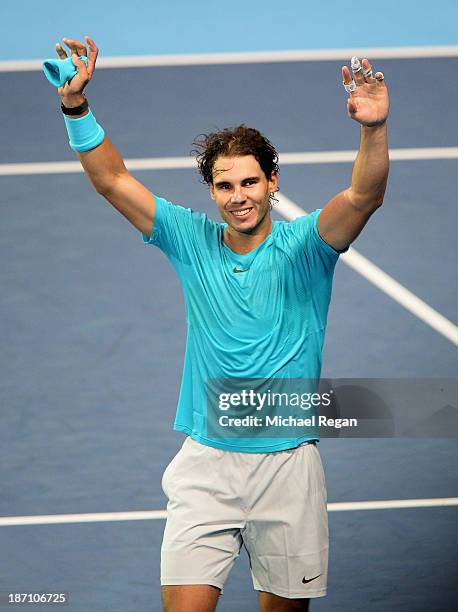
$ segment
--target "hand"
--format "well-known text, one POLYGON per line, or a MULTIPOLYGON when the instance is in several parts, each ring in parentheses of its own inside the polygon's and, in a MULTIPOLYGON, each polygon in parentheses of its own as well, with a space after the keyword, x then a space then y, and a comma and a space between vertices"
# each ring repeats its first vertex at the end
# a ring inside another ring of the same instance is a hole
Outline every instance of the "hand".
MULTIPOLYGON (((86 36, 85 38, 89 46, 89 57, 88 55, 86 45, 80 41, 64 38, 63 41, 70 50, 72 61, 77 69, 77 74, 72 78, 70 82, 66 82, 62 87, 58 88, 58 92, 65 106, 77 106, 84 101, 83 90, 91 79, 93 75, 98 54, 98 49, 93 40, 86 36), (89 58, 87 68, 85 63, 79 57, 84 55, 89 58)), ((60 59, 67 59, 67 53, 63 48, 60 43, 56 43, 56 50, 60 59)))
POLYGON ((363 125, 369 127, 374 127, 382 124, 386 121, 389 111, 389 101, 388 90, 385 84, 384 78, 382 72, 378 72, 373 76, 371 70, 371 66, 368 59, 364 58, 361 64, 358 58, 354 57, 352 60, 352 66, 353 78, 347 65, 342 67, 342 75, 344 85, 350 85, 352 82, 357 84, 355 90, 349 93, 349 98, 347 101, 347 106, 348 116, 363 125), (363 76, 363 71, 366 72, 367 76, 363 76))

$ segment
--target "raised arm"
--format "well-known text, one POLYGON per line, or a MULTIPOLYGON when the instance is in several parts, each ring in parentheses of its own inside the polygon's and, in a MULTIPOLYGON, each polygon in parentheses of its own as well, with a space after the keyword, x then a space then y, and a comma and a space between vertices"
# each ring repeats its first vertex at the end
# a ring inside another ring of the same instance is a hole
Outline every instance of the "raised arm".
MULTIPOLYGON (((128 172, 120 155, 109 139, 105 136, 100 144, 91 149, 77 154, 86 174, 96 190, 103 196, 140 231, 148 235, 152 232, 154 220, 155 204, 154 195, 128 172)), ((85 43, 71 39, 62 39, 71 51, 72 60, 77 69, 77 75, 58 90, 63 105, 67 108, 73 109, 82 105, 85 101, 83 90, 93 75, 98 54, 98 50, 93 40, 86 38, 89 48, 89 56, 85 43), (88 65, 78 58, 83 55, 88 56, 88 65)), ((87 115, 89 111, 85 109, 76 115, 69 116, 67 121, 75 121, 87 115)), ((56 50, 61 60, 65 59, 67 54, 60 44, 56 44, 56 50)))
POLYGON ((353 79, 347 66, 342 67, 343 82, 350 96, 347 102, 348 116, 361 124, 360 147, 353 168, 351 186, 335 196, 326 204, 318 218, 318 229, 321 236, 328 244, 337 250, 343 250, 358 236, 370 217, 383 202, 389 171, 389 161, 386 122, 389 110, 389 102, 388 91, 382 73, 378 72, 373 76, 369 60, 363 59, 362 65, 357 58, 352 58, 353 79))

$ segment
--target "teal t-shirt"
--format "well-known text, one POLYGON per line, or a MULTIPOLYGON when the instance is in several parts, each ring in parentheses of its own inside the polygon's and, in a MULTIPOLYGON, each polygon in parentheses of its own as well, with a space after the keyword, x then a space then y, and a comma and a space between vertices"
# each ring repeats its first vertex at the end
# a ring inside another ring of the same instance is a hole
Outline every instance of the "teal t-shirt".
POLYGON ((317 230, 318 209, 291 222, 273 221, 272 231, 256 249, 244 255, 235 253, 222 241, 226 224, 213 221, 205 214, 173 204, 155 195, 156 207, 154 229, 150 237, 143 234, 143 240, 160 248, 174 267, 182 284, 187 320, 187 337, 182 382, 174 429, 185 433, 201 443, 226 450, 248 452, 271 452, 292 448, 311 438, 307 436, 291 438, 212 438, 207 436, 207 383, 211 379, 319 379, 321 370, 322 351, 334 269, 339 253, 322 240, 317 230))

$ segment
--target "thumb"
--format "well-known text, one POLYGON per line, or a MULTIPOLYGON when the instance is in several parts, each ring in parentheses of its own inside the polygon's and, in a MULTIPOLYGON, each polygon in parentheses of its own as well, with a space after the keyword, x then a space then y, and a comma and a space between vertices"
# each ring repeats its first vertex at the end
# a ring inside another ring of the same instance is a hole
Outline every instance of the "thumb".
POLYGON ((349 98, 347 101, 347 108, 349 113, 353 114, 357 112, 357 106, 355 101, 353 98, 349 98))

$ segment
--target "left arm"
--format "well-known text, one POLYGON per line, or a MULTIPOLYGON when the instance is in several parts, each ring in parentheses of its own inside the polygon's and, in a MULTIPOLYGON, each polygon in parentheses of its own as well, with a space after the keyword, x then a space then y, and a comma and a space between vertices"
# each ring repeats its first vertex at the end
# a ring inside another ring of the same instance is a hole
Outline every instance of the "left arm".
POLYGON ((382 204, 388 178, 389 162, 386 121, 389 110, 388 92, 381 72, 377 72, 375 78, 371 73, 371 68, 368 60, 364 59, 362 65, 353 58, 352 63, 354 82, 347 67, 342 68, 344 83, 349 89, 354 88, 347 103, 348 115, 361 124, 360 148, 353 167, 351 186, 333 197, 326 205, 318 218, 318 229, 321 236, 330 246, 339 251, 345 249, 359 234, 372 214, 382 204))

